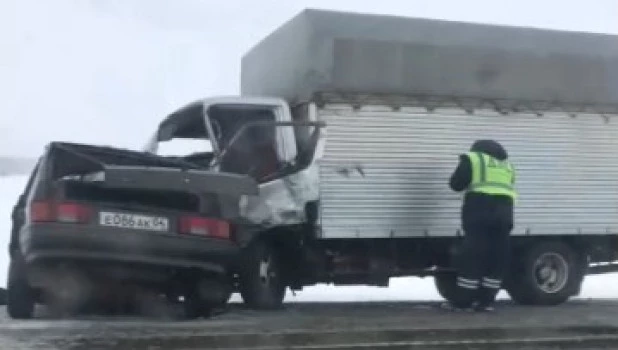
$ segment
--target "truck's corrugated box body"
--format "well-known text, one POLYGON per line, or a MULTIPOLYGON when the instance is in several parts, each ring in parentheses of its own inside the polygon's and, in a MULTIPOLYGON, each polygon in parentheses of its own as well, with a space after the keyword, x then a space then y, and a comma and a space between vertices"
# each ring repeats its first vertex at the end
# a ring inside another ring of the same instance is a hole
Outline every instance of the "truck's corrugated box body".
POLYGON ((506 148, 517 171, 516 183, 519 199, 515 209, 515 225, 512 235, 601 235, 618 233, 618 137, 618 116, 594 114, 572 116, 568 113, 545 113, 541 116, 531 113, 511 113, 504 115, 492 110, 476 110, 471 115, 460 109, 441 109, 431 112, 411 108, 394 111, 388 106, 369 105, 359 109, 339 104, 328 105, 318 110, 319 118, 327 123, 327 135, 323 157, 319 160, 320 182, 320 220, 323 238, 453 237, 459 228, 462 196, 449 188, 449 178, 458 164, 459 157, 478 139, 496 139, 506 148))
POLYGON ((341 92, 354 93, 453 96, 529 101, 546 101, 573 104, 618 105, 618 36, 473 24, 432 20, 306 10, 274 32, 245 55, 242 60, 241 89, 243 95, 268 95, 281 96, 293 101, 309 100, 316 92, 341 92))

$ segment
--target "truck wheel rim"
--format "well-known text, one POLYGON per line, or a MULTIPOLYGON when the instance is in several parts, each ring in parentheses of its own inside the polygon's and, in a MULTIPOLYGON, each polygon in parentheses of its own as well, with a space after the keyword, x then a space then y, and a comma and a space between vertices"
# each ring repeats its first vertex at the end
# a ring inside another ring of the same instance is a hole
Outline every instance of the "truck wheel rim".
POLYGON ((562 255, 555 253, 543 253, 535 262, 533 271, 534 273, 535 281, 540 289, 544 292, 550 294, 554 294, 563 290, 568 281, 569 269, 568 263, 562 255))

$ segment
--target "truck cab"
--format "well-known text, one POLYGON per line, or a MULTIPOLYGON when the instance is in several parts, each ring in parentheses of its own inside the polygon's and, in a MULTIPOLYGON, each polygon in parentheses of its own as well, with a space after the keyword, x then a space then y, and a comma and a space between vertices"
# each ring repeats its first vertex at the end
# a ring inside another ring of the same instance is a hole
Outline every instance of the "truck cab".
POLYGON ((174 142, 198 141, 181 151, 183 159, 219 172, 250 176, 259 184, 259 196, 243 196, 240 205, 240 216, 256 226, 271 227, 305 222, 306 203, 317 200, 318 179, 313 161, 316 147, 319 142, 319 123, 310 119, 309 113, 294 119, 287 102, 283 99, 255 97, 214 97, 193 102, 171 114, 161 124, 144 149, 148 152, 163 155, 163 148, 174 142))

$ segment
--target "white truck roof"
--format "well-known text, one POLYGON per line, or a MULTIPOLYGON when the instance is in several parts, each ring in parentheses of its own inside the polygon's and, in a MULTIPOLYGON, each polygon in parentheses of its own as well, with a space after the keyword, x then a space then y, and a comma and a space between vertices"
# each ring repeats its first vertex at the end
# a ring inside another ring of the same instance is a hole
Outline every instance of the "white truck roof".
POLYGON ((610 35, 476 24, 434 20, 313 10, 305 10, 275 31, 250 50, 242 59, 241 88, 242 95, 266 95, 282 97, 294 102, 306 101, 323 92, 447 96, 524 101, 546 101, 565 104, 608 105, 613 109, 618 103, 618 36, 610 35))

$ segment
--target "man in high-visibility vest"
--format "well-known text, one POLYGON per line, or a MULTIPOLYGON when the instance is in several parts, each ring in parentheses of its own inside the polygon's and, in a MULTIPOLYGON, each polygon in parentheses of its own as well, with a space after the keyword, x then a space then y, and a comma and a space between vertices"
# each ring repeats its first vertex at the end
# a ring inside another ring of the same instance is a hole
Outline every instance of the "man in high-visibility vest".
POLYGON ((508 159, 507 151, 497 142, 492 140, 480 140, 473 143, 469 152, 460 156, 459 163, 450 180, 450 186, 453 191, 465 193, 461 216, 464 238, 460 253, 456 262, 458 271, 456 296, 450 302, 449 308, 482 311, 491 310, 506 271, 510 249, 509 244, 510 233, 513 229, 514 205, 517 195, 515 188, 515 169, 508 159))

